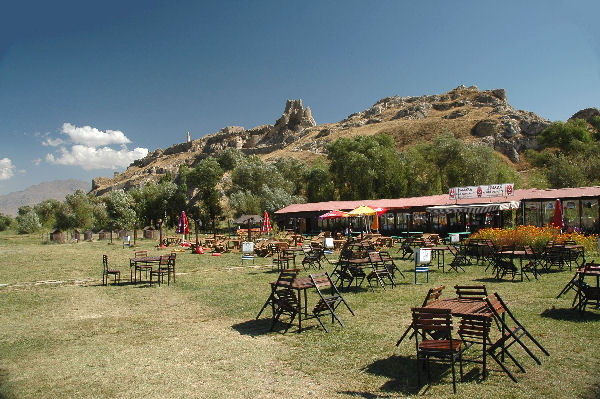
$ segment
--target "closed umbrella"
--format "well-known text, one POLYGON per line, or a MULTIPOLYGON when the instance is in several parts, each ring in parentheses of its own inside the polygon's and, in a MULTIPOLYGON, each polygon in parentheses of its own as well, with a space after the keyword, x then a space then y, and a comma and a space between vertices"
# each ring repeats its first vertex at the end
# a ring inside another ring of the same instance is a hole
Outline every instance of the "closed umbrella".
POLYGON ((554 205, 554 212, 552 220, 550 224, 550 225, 555 227, 561 230, 564 228, 563 211, 561 201, 557 198, 554 205))
POLYGON ((178 225, 176 231, 177 234, 182 234, 183 236, 183 242, 185 242, 185 235, 190 233, 189 232, 189 226, 187 217, 185 211, 182 211, 179 220, 178 225))
POLYGON ((263 220, 262 227, 261 229, 263 233, 265 233, 269 234, 271 230, 271 226, 268 213, 265 211, 263 220))

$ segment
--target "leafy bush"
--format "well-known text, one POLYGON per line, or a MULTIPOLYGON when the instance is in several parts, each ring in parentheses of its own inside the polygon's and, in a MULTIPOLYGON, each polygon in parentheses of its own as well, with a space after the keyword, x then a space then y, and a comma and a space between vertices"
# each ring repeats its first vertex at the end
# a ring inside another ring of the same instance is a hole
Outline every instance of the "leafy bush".
POLYGON ((42 227, 37 214, 32 208, 28 212, 21 214, 21 213, 16 217, 18 228, 18 232, 21 234, 26 234, 33 233, 40 230, 42 227))
POLYGON ((577 232, 561 233, 559 229, 550 226, 542 227, 528 225, 526 226, 518 226, 514 228, 508 229, 491 228, 483 229, 471 235, 470 239, 489 239, 496 245, 513 245, 517 248, 523 248, 526 244, 539 251, 543 249, 549 240, 557 243, 561 243, 568 240, 573 240, 578 244, 584 246, 586 253, 598 253, 598 235, 592 235, 586 236, 577 232))
POLYGON ((12 217, 0 213, 0 231, 4 231, 8 229, 12 224, 14 220, 12 217))

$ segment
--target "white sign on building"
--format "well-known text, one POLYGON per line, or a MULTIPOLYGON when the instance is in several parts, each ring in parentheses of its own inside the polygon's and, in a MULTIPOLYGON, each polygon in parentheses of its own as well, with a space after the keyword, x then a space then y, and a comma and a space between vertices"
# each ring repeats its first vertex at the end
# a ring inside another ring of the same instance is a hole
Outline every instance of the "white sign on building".
POLYGON ((475 186, 455 187, 449 189, 449 200, 469 199, 484 198, 514 196, 514 183, 506 183, 504 184, 475 186))

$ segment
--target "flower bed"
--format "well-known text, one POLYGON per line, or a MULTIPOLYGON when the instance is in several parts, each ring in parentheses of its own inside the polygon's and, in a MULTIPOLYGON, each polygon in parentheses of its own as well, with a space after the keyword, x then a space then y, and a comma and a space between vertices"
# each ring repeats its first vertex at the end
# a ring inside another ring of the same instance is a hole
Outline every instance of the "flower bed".
POLYGON ((586 253, 598 253, 598 235, 592 235, 586 236, 578 232, 571 232, 561 233, 559 229, 552 227, 538 227, 529 225, 527 226, 517 226, 516 228, 506 229, 493 228, 483 229, 471 235, 470 239, 489 239, 496 245, 513 245, 517 248, 522 248, 526 245, 530 245, 534 249, 539 250, 543 249, 548 241, 553 241, 560 244, 566 241, 574 241, 578 244, 584 246, 586 253))

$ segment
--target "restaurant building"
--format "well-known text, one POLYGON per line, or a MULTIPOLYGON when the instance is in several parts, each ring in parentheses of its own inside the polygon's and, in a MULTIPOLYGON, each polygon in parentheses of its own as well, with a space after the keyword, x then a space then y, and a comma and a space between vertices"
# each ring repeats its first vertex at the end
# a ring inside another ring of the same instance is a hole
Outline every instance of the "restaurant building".
POLYGON ((331 201, 290 205, 275 212, 275 218, 281 228, 292 229, 295 225, 302 233, 315 233, 326 230, 333 231, 343 231, 349 224, 356 231, 364 228, 361 220, 352 219, 320 220, 319 216, 332 210, 350 211, 363 204, 375 208, 386 208, 387 212, 379 216, 379 231, 384 234, 393 235, 408 231, 416 231, 442 233, 465 231, 474 232, 485 227, 512 227, 518 225, 528 225, 543 226, 548 224, 552 218, 557 198, 561 200, 565 224, 565 228, 577 229, 587 233, 599 233, 600 203, 600 186, 554 189, 520 189, 512 191, 510 195, 486 198, 453 199, 447 194, 408 198, 344 201, 331 201))

